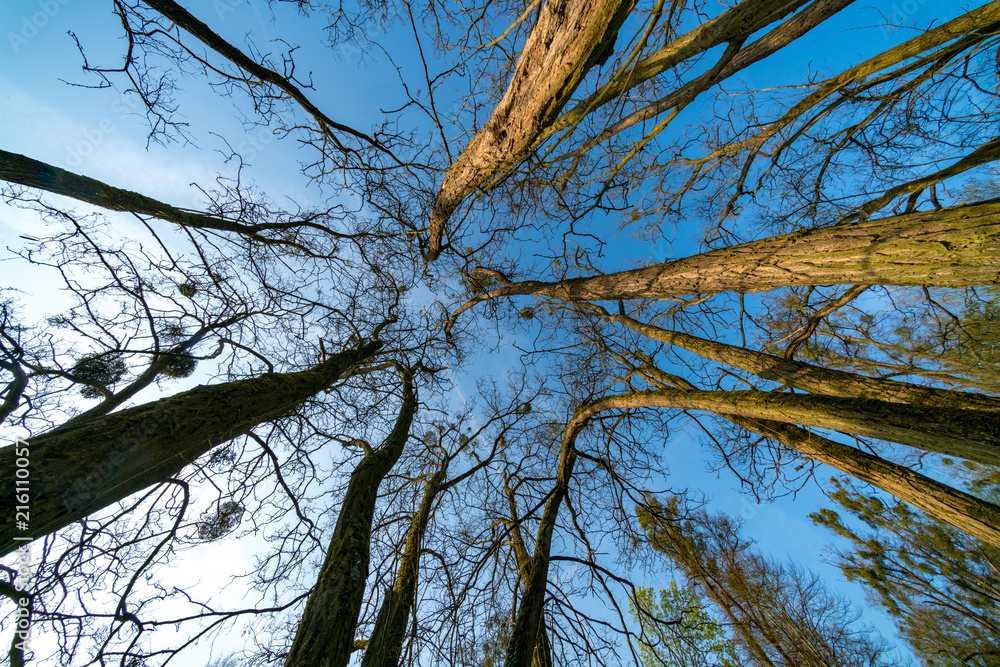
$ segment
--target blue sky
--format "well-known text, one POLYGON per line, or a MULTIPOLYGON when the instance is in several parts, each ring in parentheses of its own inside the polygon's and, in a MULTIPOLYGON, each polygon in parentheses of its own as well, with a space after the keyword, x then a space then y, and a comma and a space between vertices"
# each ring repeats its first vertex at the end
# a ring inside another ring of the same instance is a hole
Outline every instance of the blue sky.
MULTIPOLYGON (((144 118, 134 99, 112 91, 73 87, 64 82, 91 83, 79 69, 80 55, 67 31, 78 33, 93 62, 115 62, 120 55, 116 21, 109 4, 77 0, 14 1, 0 5, 0 147, 181 206, 199 208, 204 200, 191 183, 210 183, 226 167, 217 151, 223 146, 210 132, 244 139, 242 150, 253 165, 247 172, 276 201, 288 197, 305 206, 323 201, 323 194, 299 175, 300 162, 311 157, 292 141, 279 140, 262 127, 245 131, 231 103, 189 77, 181 81, 181 113, 191 125, 191 143, 148 144, 144 118)), ((381 51, 365 54, 348 43, 331 53, 315 23, 282 4, 270 9, 263 0, 219 0, 212 3, 184 4, 230 41, 243 46, 248 35, 260 49, 281 48, 271 40, 279 36, 302 47, 296 54, 304 74, 309 71, 316 90, 308 94, 335 119, 364 130, 387 109, 403 104, 395 67, 381 51)), ((738 481, 727 472, 709 473, 698 433, 693 429, 672 434, 663 457, 669 462, 669 486, 685 486, 713 497, 710 509, 740 515, 764 552, 822 571, 829 584, 839 581, 839 571, 820 561, 831 536, 808 521, 808 512, 827 504, 813 485, 795 497, 759 505, 738 492, 738 481)), ((911 36, 910 27, 942 22, 961 12, 966 4, 944 0, 881 2, 851 8, 784 52, 780 61, 773 59, 750 69, 739 79, 751 88, 800 82, 804 73, 839 69, 911 36), (898 29, 878 28, 879 16, 891 17, 904 26, 898 29)), ((26 277, 23 265, 0 261, 0 284, 21 289, 40 317, 63 308, 53 280, 42 274, 26 277)), ((639 243, 623 234, 609 245, 605 266, 608 270, 634 265, 635 256, 684 255, 694 251, 700 237, 693 227, 668 250, 639 243)), ((33 215, 5 206, 0 209, 0 247, 18 247, 20 234, 33 234, 38 223, 33 215)), ((396 25, 391 54, 408 81, 419 80, 412 35, 396 25)), ((208 554, 198 556, 202 563, 247 562, 240 545, 224 540, 206 547, 208 554)), ((477 367, 495 375, 505 369, 516 353, 508 344, 528 341, 514 337, 477 367)), ((218 582, 220 573, 176 565, 181 579, 218 582)), ((114 218, 124 234, 141 233, 137 225, 123 216, 114 218)), ((881 615, 870 611, 865 617, 890 634, 892 625, 881 615)), ((456 378, 465 394, 471 393, 476 378, 456 378)), ((860 600, 858 588, 837 582, 838 587, 860 600)), ((433 65, 443 67, 445 53, 433 65)), ((207 659, 202 649, 194 655, 207 659)))

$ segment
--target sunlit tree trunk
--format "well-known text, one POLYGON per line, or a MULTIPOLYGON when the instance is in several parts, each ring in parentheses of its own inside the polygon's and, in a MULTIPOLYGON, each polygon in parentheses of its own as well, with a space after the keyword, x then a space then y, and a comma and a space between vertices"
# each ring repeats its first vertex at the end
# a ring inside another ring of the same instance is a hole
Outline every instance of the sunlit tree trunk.
POLYGON ((828 439, 793 425, 722 415, 738 425, 776 441, 811 459, 827 465, 889 493, 923 511, 929 516, 1000 549, 1000 507, 994 504, 925 476, 904 466, 899 465, 853 447, 828 439))
POLYGON ((623 324, 633 330, 650 338, 676 346, 711 360, 738 368, 766 379, 815 394, 846 397, 868 398, 895 403, 1000 412, 1000 398, 980 394, 941 389, 888 380, 883 380, 788 359, 649 325, 621 315, 608 315, 605 319, 623 324))
MULTIPOLYGON (((934 519, 994 546, 1000 546, 1000 506, 937 481, 908 468, 884 459, 878 456, 824 437, 791 424, 719 413, 721 417, 743 428, 778 442, 810 459, 827 465, 878 488, 922 510, 934 519)), ((693 393, 699 393, 698 387, 681 378, 648 368, 643 372, 652 374, 657 380, 693 393)))
POLYGON ((29 482, 27 491, 30 515, 27 532, 17 528, 15 490, 15 471, 20 447, 10 446, 0 449, 0 473, 2 477, 2 496, 0 500, 0 555, 8 554, 24 542, 15 541, 15 537, 42 537, 152 485, 165 482, 212 448, 245 433, 261 423, 284 416, 308 398, 330 386, 358 364, 375 354, 382 344, 373 342, 336 354, 314 368, 297 372, 272 374, 216 385, 200 386, 178 395, 56 429, 28 440, 29 482))
POLYGON ((354 648, 354 636, 362 604, 369 567, 371 530, 379 484, 395 464, 403 450, 416 408, 416 401, 411 372, 405 371, 403 375, 402 405, 393 429, 378 449, 368 451, 352 473, 325 559, 300 621, 293 643, 284 663, 286 667, 345 667, 354 648))
POLYGON ((543 131, 550 126, 592 66, 613 51, 618 30, 631 10, 635 0, 548 0, 541 7, 537 21, 525 43, 508 87, 489 120, 473 138, 445 174, 433 207, 425 259, 433 262, 441 252, 445 225, 453 212, 468 194, 488 181, 502 176, 526 157, 543 131))
POLYGON ((647 267, 593 277, 572 278, 553 283, 530 281, 511 284, 480 295, 476 300, 517 295, 535 295, 578 301, 637 299, 694 294, 712 294, 730 291, 750 293, 797 285, 904 285, 954 287, 986 286, 1000 284, 1000 272, 994 259, 1000 254, 1000 203, 991 202, 931 211, 915 212, 869 221, 808 230, 759 240, 647 267))
POLYGON ((580 410, 590 416, 609 409, 622 410, 649 407, 658 407, 712 412, 716 414, 766 420, 832 430, 899 443, 927 451, 953 456, 988 465, 1000 465, 1000 414, 980 411, 905 405, 875 400, 759 391, 695 391, 666 389, 611 396, 594 401, 580 410))

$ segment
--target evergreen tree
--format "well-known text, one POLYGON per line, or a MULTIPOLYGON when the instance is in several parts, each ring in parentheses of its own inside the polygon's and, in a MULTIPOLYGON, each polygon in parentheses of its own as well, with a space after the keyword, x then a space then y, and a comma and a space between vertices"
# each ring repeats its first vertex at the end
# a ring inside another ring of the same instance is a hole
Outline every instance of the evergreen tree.
MULTIPOLYGON (((837 491, 830 496, 859 523, 843 521, 837 512, 827 508, 811 515, 812 519, 850 541, 852 549, 838 551, 839 563, 848 578, 863 583, 872 597, 893 616, 902 635, 911 645, 914 651, 929 667, 966 666, 986 667, 1000 663, 1000 550, 936 522, 898 501, 891 502, 863 494, 849 482, 835 480, 837 491)), ((995 499, 1000 489, 1000 478, 996 471, 986 469, 970 487, 973 492, 995 499)))
POLYGON ((653 548, 667 556, 688 580, 690 586, 700 588, 722 613, 730 627, 734 643, 745 663, 760 667, 845 667, 891 665, 887 642, 871 629, 858 624, 859 614, 845 600, 826 589, 816 576, 793 566, 765 558, 752 549, 752 543, 741 536, 739 523, 724 515, 711 515, 702 510, 691 510, 681 497, 673 497, 664 504, 651 497, 646 507, 638 506, 637 514, 653 548))

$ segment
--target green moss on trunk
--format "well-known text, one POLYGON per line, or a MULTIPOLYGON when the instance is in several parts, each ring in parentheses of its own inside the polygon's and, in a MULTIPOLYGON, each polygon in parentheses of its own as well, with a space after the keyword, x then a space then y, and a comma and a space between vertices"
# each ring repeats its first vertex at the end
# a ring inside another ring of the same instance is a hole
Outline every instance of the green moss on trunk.
POLYGON ((346 667, 354 648, 354 635, 362 603, 369 566, 371 529, 380 482, 396 463, 404 448, 416 407, 416 398, 410 373, 405 371, 403 382, 403 402, 393 430, 377 450, 367 453, 352 474, 328 550, 316 583, 308 600, 290 650, 285 661, 285 667, 346 667))
MULTIPOLYGON (((370 343, 338 354, 312 369, 293 373, 271 374, 234 382, 198 387, 171 397, 56 429, 29 440, 30 535, 37 539, 154 484, 164 482, 217 445, 245 433, 259 424, 286 415, 303 401, 334 383, 338 378, 380 349, 381 343, 370 343)), ((20 545, 12 538, 25 535, 16 529, 14 503, 15 447, 0 448, 0 554, 8 554, 20 545)))

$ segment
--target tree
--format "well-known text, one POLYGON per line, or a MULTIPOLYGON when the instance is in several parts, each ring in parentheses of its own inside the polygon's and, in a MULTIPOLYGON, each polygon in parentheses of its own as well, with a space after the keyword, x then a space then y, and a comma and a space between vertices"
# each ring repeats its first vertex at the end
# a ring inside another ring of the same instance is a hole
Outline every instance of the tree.
POLYGON ((999 204, 984 203, 936 211, 916 212, 854 224, 826 226, 746 243, 652 266, 601 276, 565 279, 554 283, 529 282, 509 284, 483 294, 475 300, 520 295, 536 295, 571 300, 601 301, 717 293, 727 291, 749 293, 796 285, 927 285, 947 287, 994 285, 998 277, 987 259, 997 246, 999 204), (940 253, 938 243, 948 249, 940 253))
POLYGON ((652 498, 646 507, 638 508, 640 522, 648 533, 651 546, 669 557, 693 587, 698 586, 723 613, 732 628, 734 641, 745 658, 755 665, 869 665, 890 664, 886 643, 871 630, 857 625, 858 616, 845 601, 825 590, 816 576, 806 574, 794 567, 770 561, 753 552, 739 534, 739 526, 728 517, 687 510, 677 497, 663 504, 652 498))
MULTIPOLYGON (((168 398, 50 431, 23 444, 0 448, 0 459, 8 470, 16 470, 15 460, 29 451, 35 482, 31 485, 33 538, 46 535, 141 490, 170 479, 186 465, 218 445, 246 432, 259 424, 284 415, 305 400, 341 379, 360 363, 370 358, 381 345, 377 342, 371 342, 337 354, 315 368, 295 373, 279 374, 199 388, 168 398)), ((4 508, 11 510, 2 527, 3 555, 17 549, 19 532, 15 520, 15 478, 6 479, 4 508)))
MULTIPOLYGON (((439 438, 430 437, 436 442, 425 442, 440 460, 435 471, 422 475, 423 491, 419 505, 411 520, 406 535, 404 548, 393 585, 383 593, 383 598, 368 640, 364 640, 363 667, 392 667, 400 662, 406 637, 406 627, 414 607, 420 570, 419 565, 425 538, 439 494, 447 492, 490 465, 504 441, 504 434, 511 426, 502 424, 504 419, 519 416, 519 409, 512 416, 509 412, 494 415, 485 426, 498 422, 502 425, 500 434, 494 437, 492 449, 484 458, 476 457, 476 464, 451 479, 447 475, 450 464, 462 454, 476 447, 477 439, 487 428, 481 427, 471 434, 459 433, 454 451, 449 451, 439 438)), ((451 434, 452 429, 440 429, 451 434)))
MULTIPOLYGON (((1000 538, 997 529, 999 517, 995 505, 884 459, 785 423, 787 417, 777 410, 770 419, 741 416, 734 411, 720 411, 728 421, 772 439, 793 450, 887 491, 927 512, 936 519, 993 544, 1000 538)), ((643 324, 625 315, 613 316, 601 308, 592 309, 607 321, 621 323, 644 336, 688 350, 713 361, 729 365, 784 385, 822 395, 865 397, 876 396, 885 401, 921 405, 962 405, 978 410, 993 411, 995 403, 993 398, 871 378, 837 371, 757 352, 643 324)), ((641 370, 664 387, 671 387, 689 392, 697 401, 696 386, 682 379, 659 371, 648 356, 640 354, 641 370)), ((670 397, 648 393, 596 401, 591 408, 596 411, 631 403, 638 405, 670 404, 670 397)), ((733 393, 732 400, 736 401, 746 393, 733 393)))
POLYGON ((354 635, 368 576, 371 529, 379 485, 396 463, 403 451, 417 405, 411 369, 402 369, 402 403, 396 423, 388 436, 376 450, 362 442, 366 455, 352 472, 346 495, 316 584, 313 588, 285 663, 289 667, 304 667, 315 665, 325 667, 345 667, 354 648, 354 635))
POLYGON ((641 588, 637 590, 632 608, 633 613, 643 632, 649 639, 643 641, 641 650, 644 667, 667 665, 675 667, 706 667, 713 665, 732 667, 738 663, 732 642, 728 639, 725 628, 707 612, 705 604, 691 588, 679 586, 671 581, 669 589, 659 589, 658 594, 651 588, 641 588))
MULTIPOLYGON (((859 63, 840 56, 794 80, 747 89, 742 82, 765 59, 783 69, 797 40, 837 15, 865 24, 849 0, 747 0, 734 4, 559 0, 548 2, 273 3, 275 33, 264 41, 223 17, 229 6, 187 9, 170 0, 112 2, 116 33, 74 28, 87 84, 124 91, 146 118, 150 140, 222 147, 215 183, 197 182, 197 204, 180 205, 148 186, 123 187, 85 164, 65 168, 41 145, 0 152, 5 201, 62 226, 28 231, 18 264, 59 274, 73 305, 34 324, 7 300, 0 319, 1 415, 30 435, 32 463, 94 501, 73 511, 50 506, 41 553, 31 595, 32 622, 56 628, 61 663, 163 661, 206 634, 252 618, 251 664, 345 664, 356 648, 365 664, 505 662, 517 666, 613 662, 634 631, 624 602, 635 601, 638 530, 632 508, 664 483, 659 455, 668 429, 702 426, 719 458, 757 495, 791 492, 823 462, 899 496, 935 518, 1000 544, 997 505, 919 472, 904 447, 995 465, 1000 441, 989 332, 995 309, 985 298, 995 284, 996 202, 952 193, 997 160, 995 58, 1000 2, 990 2, 868 51, 859 63), (167 560, 253 534, 263 538, 243 602, 227 608, 171 582, 167 560), (334 49, 351 45, 399 64, 400 85, 368 81, 397 95, 358 115, 369 128, 341 122, 355 109, 329 111, 352 91, 326 78, 336 67, 316 56, 308 29, 322 28, 334 49), (251 187, 242 136, 255 129, 300 148, 309 205, 285 204, 281 186, 251 187), (450 372, 493 373, 475 354, 521 332, 518 347, 539 374, 474 413, 450 372), (838 330, 844 314, 883 294, 902 317, 904 290, 923 290, 930 319, 878 341, 884 323, 838 330), (656 242, 704 235, 687 258, 673 259, 614 241, 615 225, 656 242), (189 89, 215 101, 204 126, 236 114, 245 125, 221 136, 185 125, 189 89), (154 402, 146 395, 197 371, 209 384, 154 402), (490 425, 487 455, 463 429, 476 420, 490 425), (950 319, 942 295, 958 288, 971 299, 950 319), (188 637, 165 648, 155 630, 178 623, 188 637), (301 32, 284 33, 289 8, 311 16, 301 32), (490 319, 457 318, 484 300, 490 319), (417 403, 410 373, 420 373, 422 403, 417 403), (600 595, 605 616, 580 598, 600 595), (66 460, 91 466, 72 478, 66 460), (402 391, 388 370, 405 368, 402 391), (853 356, 842 342, 875 351, 853 356)), ((728 576, 744 607, 716 591, 715 605, 742 623, 742 650, 760 664, 850 663, 844 610, 798 570, 745 555, 729 559, 748 569, 728 576), (779 607, 802 612, 808 623, 766 623, 779 607)), ((878 664, 881 649, 861 635, 858 660, 878 664)), ((34 513, 61 491, 41 486, 34 513)))
MULTIPOLYGON (((845 522, 835 510, 825 509, 811 515, 813 520, 849 540, 850 548, 837 551, 839 564, 848 578, 863 583, 871 596, 893 616, 903 636, 926 665, 989 665, 995 662, 997 654, 995 639, 1000 631, 1000 580, 997 573, 1000 555, 995 547, 979 542, 948 527, 936 524, 898 502, 889 502, 861 492, 848 483, 835 482, 836 491, 830 496, 861 525, 845 522)), ((995 472, 981 469, 987 474, 982 490, 996 495, 995 472)))

